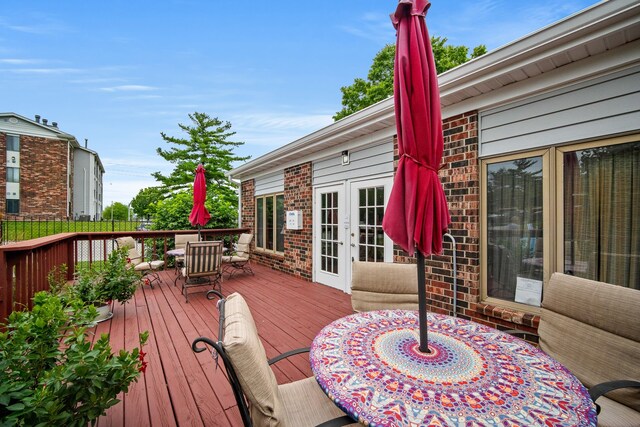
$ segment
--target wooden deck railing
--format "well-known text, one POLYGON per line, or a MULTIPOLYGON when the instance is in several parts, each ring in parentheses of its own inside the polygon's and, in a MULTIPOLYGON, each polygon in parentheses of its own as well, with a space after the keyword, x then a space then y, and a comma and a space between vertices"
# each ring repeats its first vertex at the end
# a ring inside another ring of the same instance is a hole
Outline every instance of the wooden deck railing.
MULTIPOLYGON (((170 240, 177 234, 190 234, 196 232, 192 230, 174 231, 97 232, 62 233, 46 237, 0 246, 0 324, 4 323, 6 319, 13 310, 20 310, 26 307, 31 308, 34 293, 49 289, 47 275, 54 267, 67 264, 67 279, 72 281, 77 262, 84 261, 89 263, 106 260, 108 254, 114 247, 114 239, 123 236, 131 236, 142 241, 142 251, 146 254, 150 251, 159 258, 163 258, 167 261, 166 251, 172 247, 170 240), (152 247, 145 252, 145 242, 152 239, 152 247)), ((204 240, 231 238, 249 230, 244 229, 203 229, 201 233, 204 240)))

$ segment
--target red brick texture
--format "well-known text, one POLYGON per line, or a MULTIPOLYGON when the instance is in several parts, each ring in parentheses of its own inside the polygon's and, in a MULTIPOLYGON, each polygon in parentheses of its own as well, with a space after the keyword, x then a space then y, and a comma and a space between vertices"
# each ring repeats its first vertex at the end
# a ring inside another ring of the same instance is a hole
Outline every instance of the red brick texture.
MULTIPOLYGON (((477 112, 473 111, 443 120, 444 143, 443 166, 439 173, 451 215, 451 223, 449 231, 456 239, 457 264, 457 316, 469 319, 500 329, 516 329, 535 331, 539 320, 537 316, 511 310, 481 304, 480 273, 480 169, 478 157, 477 112)), ((445 239, 443 254, 426 258, 427 295, 430 311, 451 314, 453 310, 453 286, 452 245, 449 240, 445 239)), ((395 246, 394 261, 399 262, 415 263, 415 258, 409 257, 399 248, 395 246)), ((394 142, 395 162, 397 168, 397 142, 394 142)))
MULTIPOLYGON (((284 243, 284 256, 282 255, 254 250, 251 257, 257 262, 273 269, 310 281, 312 277, 312 204, 313 200, 312 177, 312 164, 310 162, 284 169, 284 210, 300 210, 303 214, 303 230, 285 230, 284 243)), ((254 229, 255 207, 255 185, 253 180, 242 181, 242 226, 254 229)))
MULTIPOLYGON (((67 159, 68 145, 66 141, 21 135, 20 140, 20 212, 19 216, 40 216, 60 218, 67 216, 67 202, 73 199, 70 188, 72 173, 67 166, 73 164, 73 158, 67 159)), ((6 207, 6 140, 4 134, 0 134, 0 186, 2 190, 0 196, 1 210, 4 214, 6 207)))

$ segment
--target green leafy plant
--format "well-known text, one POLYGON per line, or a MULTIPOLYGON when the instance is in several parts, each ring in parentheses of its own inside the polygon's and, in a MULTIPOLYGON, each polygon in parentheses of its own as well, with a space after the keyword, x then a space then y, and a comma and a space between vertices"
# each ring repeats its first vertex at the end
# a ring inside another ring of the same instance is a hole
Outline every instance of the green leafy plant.
POLYGON ((69 288, 69 291, 74 294, 86 304, 100 305, 113 300, 124 303, 132 298, 137 288, 141 283, 141 277, 134 269, 127 257, 127 249, 114 249, 109 255, 105 263, 94 267, 83 269, 78 272, 75 285, 69 288))
POLYGON ((108 335, 104 334, 92 345, 89 329, 96 314, 96 308, 69 294, 64 297, 46 292, 40 292, 34 296, 34 305, 31 311, 13 312, 0 332, 0 425, 13 426, 50 425, 83 426, 92 423, 110 407, 118 403, 117 394, 128 391, 130 384, 138 379, 140 372, 144 372, 146 364, 141 348, 149 337, 147 332, 140 335, 140 346, 130 351, 122 350, 116 354, 112 354, 108 335))

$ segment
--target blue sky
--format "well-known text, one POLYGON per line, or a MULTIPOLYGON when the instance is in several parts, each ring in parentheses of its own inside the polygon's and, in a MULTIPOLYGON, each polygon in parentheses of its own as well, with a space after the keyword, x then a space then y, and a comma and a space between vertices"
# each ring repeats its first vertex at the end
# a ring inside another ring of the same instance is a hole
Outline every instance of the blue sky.
MULTIPOLYGON (((236 141, 245 141, 237 154, 257 157, 331 123, 331 116, 342 107, 340 87, 351 84, 355 77, 365 77, 374 54, 387 43, 393 43, 395 34, 388 16, 396 7, 397 1, 364 0, 301 2, 224 2, 215 0, 113 1, 100 2, 71 0, 57 2, 22 0, 0 10, 0 112, 13 112, 31 118, 36 114, 58 123, 60 129, 75 136, 80 141, 89 140, 89 148, 98 152, 105 167, 105 204, 117 201, 127 204, 141 188, 154 185, 150 172, 171 170, 171 166, 155 153, 156 147, 166 147, 159 132, 182 137, 176 124, 188 122, 187 114, 199 111, 232 123, 236 141)), ((426 20, 431 35, 447 37, 450 44, 472 46, 485 44, 490 51, 598 2, 585 0, 459 0, 455 1, 433 0, 426 20)))

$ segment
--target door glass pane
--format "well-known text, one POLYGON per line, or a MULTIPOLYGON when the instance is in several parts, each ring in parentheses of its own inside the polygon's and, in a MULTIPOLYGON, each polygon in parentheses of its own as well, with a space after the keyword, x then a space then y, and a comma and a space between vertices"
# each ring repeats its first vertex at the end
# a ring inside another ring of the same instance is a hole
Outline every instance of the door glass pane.
POLYGON ((382 221, 384 210, 384 186, 359 189, 359 240, 360 249, 358 255, 358 261, 384 262, 384 235, 382 229, 382 221), (382 239, 378 238, 382 235, 382 239))
POLYGON ((259 197, 256 201, 256 247, 264 248, 264 199, 259 197))
POLYGON ((531 305, 539 305, 537 299, 525 298, 522 293, 516 293, 517 284, 532 283, 540 289, 537 296, 541 296, 543 273, 543 196, 542 192, 543 166, 542 157, 531 157, 487 165, 487 291, 489 297, 524 303, 531 305), (527 279, 535 281, 530 283, 527 279))
POLYGON ((627 287, 640 289, 640 217, 638 209, 640 205, 640 141, 624 144, 587 149, 564 153, 564 272, 568 274, 627 287))
POLYGON ((320 255, 321 259, 321 270, 328 273, 339 274, 338 267, 339 267, 338 258, 338 194, 337 192, 321 193, 321 213, 320 211, 321 222, 320 226, 322 231, 320 244, 322 251, 320 255))

